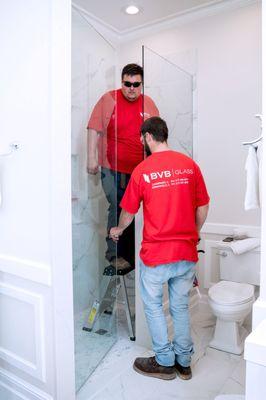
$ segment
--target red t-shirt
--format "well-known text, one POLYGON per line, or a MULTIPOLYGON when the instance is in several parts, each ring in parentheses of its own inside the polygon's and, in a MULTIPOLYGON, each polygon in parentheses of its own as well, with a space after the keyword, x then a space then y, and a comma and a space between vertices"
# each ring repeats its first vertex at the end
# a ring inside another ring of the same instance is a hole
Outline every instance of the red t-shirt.
POLYGON ((192 159, 181 153, 170 150, 154 153, 138 165, 133 172, 120 206, 129 213, 134 214, 138 211, 141 201, 143 201, 144 224, 142 245, 140 253, 140 257, 145 265, 152 266, 185 260, 197 262, 198 258, 196 246, 198 237, 195 220, 195 212, 197 207, 209 204, 209 198, 202 174, 198 166, 192 159))
POLYGON ((140 128, 144 119, 159 115, 158 109, 150 97, 141 95, 137 100, 130 102, 124 96, 121 89, 108 92, 102 96, 95 106, 89 120, 87 128, 93 129, 101 133, 98 145, 98 161, 100 166, 114 170, 119 172, 131 174, 135 167, 143 160, 144 156, 143 146, 140 141, 140 128))

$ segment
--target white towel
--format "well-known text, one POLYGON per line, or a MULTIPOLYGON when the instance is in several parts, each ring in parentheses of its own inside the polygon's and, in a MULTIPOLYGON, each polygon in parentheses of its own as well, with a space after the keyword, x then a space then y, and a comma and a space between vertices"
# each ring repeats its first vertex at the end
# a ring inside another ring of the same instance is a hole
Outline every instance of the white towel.
POLYGON ((260 244, 260 239, 256 238, 249 238, 247 239, 239 240, 231 242, 230 243, 229 245, 233 252, 233 253, 237 255, 242 254, 251 250, 259 246, 260 244))
POLYGON ((246 162, 245 166, 246 174, 246 185, 245 206, 245 210, 256 209, 260 207, 259 196, 259 169, 257 156, 255 147, 250 144, 246 162))
POLYGON ((261 205, 262 203, 262 169, 263 149, 262 142, 260 142, 255 145, 258 145, 256 155, 257 153, 257 157, 259 168, 259 201, 261 205))

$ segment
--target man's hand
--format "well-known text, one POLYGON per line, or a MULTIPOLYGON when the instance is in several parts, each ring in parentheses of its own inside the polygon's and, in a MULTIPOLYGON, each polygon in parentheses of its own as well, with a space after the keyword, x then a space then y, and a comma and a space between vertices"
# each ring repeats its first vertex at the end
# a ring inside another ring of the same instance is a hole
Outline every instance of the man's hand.
POLYGON ((98 173, 99 169, 98 163, 97 163, 96 159, 91 159, 89 160, 88 161, 87 167, 87 171, 89 174, 96 175, 98 173))
POLYGON ((110 229, 109 237, 115 242, 118 242, 119 238, 119 236, 121 236, 124 230, 130 225, 134 218, 134 214, 131 214, 126 211, 123 208, 122 210, 119 219, 119 225, 110 229))
POLYGON ((121 236, 123 232, 123 229, 122 229, 118 227, 113 227, 112 229, 111 227, 110 233, 109 235, 111 239, 115 242, 118 242, 119 238, 119 236, 121 236))

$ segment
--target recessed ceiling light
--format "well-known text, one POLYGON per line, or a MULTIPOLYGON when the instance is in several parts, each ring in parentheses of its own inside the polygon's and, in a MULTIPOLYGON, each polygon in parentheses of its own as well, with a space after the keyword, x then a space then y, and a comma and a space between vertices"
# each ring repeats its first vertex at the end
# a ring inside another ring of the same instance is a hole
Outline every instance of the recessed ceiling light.
POLYGON ((132 15, 134 15, 140 12, 140 9, 138 7, 134 5, 132 5, 125 7, 124 10, 127 14, 132 15))

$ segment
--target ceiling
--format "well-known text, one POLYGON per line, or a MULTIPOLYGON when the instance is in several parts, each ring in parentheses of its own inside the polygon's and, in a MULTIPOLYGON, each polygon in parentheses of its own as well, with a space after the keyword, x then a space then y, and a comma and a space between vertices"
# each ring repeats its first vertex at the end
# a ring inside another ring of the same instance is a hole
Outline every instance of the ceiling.
POLYGON ((120 33, 128 31, 171 19, 175 17, 210 5, 214 5, 220 3, 230 2, 230 0, 135 0, 74 0, 72 2, 81 7, 105 24, 117 32, 120 33), (140 7, 141 11, 138 15, 126 15, 123 10, 124 7, 132 4, 140 7))

